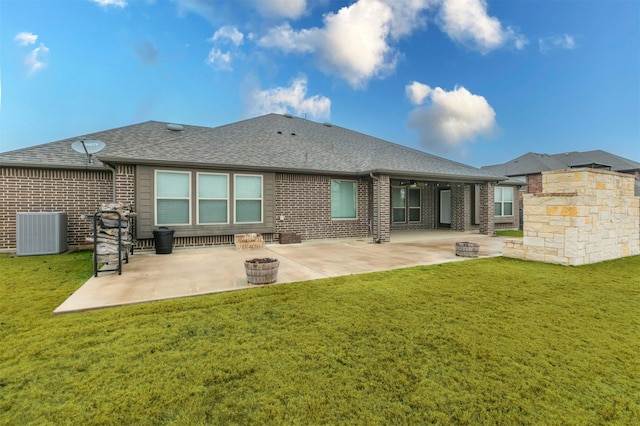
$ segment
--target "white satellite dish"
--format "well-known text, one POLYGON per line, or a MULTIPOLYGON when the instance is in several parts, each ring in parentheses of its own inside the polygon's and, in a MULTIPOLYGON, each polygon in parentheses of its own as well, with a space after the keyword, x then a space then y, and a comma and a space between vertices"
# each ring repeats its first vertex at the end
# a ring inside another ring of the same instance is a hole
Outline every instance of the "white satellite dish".
POLYGON ((91 155, 99 152, 105 148, 106 144, 99 140, 78 140, 71 144, 72 149, 77 152, 86 154, 88 159, 89 164, 93 163, 91 155))

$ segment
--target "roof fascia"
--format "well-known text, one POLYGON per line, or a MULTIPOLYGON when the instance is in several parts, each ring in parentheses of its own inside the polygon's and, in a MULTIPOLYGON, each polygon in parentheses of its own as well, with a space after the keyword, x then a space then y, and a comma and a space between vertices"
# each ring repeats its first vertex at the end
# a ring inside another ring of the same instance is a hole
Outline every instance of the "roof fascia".
POLYGON ((383 174, 399 178, 416 178, 428 180, 444 180, 454 182, 499 182, 507 180, 507 177, 495 176, 472 176, 448 174, 420 173, 412 173, 404 171, 379 169, 373 170, 349 171, 327 170, 312 170, 301 168, 290 168, 255 166, 244 166, 224 164, 189 162, 181 162, 162 160, 158 160, 154 161, 128 158, 108 157, 99 157, 99 160, 105 163, 112 164, 144 165, 149 166, 199 168, 224 169, 231 169, 243 171, 262 171, 305 174, 324 175, 367 176, 371 173, 378 174, 383 174))
POLYGON ((507 180, 507 177, 497 176, 478 176, 460 175, 448 174, 426 173, 410 173, 403 171, 397 171, 377 169, 365 172, 367 175, 370 172, 374 174, 379 174, 388 175, 392 178, 403 179, 419 179, 435 181, 459 182, 470 183, 501 182, 507 180))
POLYGON ((49 169, 72 170, 79 170, 102 171, 108 171, 108 168, 98 165, 88 165, 82 166, 76 165, 54 164, 33 163, 23 162, 0 162, 0 167, 8 168, 33 169, 49 169))
POLYGON ((101 157, 100 161, 113 165, 117 164, 136 165, 140 165, 158 167, 185 168, 200 169, 220 169, 244 171, 251 171, 274 172, 325 175, 359 176, 366 173, 356 171, 318 170, 313 170, 301 168, 288 168, 261 166, 235 165, 231 164, 214 163, 182 162, 159 160, 150 161, 148 160, 143 160, 101 157))

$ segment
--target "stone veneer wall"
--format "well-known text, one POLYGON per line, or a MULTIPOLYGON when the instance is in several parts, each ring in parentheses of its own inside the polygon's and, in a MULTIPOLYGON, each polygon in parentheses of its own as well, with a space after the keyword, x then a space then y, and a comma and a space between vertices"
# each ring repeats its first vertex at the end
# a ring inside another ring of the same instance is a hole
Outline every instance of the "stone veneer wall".
POLYGON ((543 193, 524 195, 524 236, 522 240, 506 240, 503 252, 504 256, 567 265, 582 265, 640 254, 640 198, 634 195, 634 179, 631 175, 595 169, 578 169, 570 171, 566 170, 542 173, 543 193))

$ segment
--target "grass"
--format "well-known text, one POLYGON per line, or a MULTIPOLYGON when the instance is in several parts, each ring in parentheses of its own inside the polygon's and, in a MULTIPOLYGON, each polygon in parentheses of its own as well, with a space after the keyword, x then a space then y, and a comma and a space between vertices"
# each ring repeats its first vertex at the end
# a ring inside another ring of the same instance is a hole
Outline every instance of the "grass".
POLYGON ((565 267, 501 258, 483 259, 344 277, 56 316, 50 313, 91 275, 91 254, 84 252, 65 255, 12 258, 0 255, 0 341, 0 424, 511 424, 640 424, 640 256, 580 267, 565 267))
POLYGON ((517 238, 522 238, 523 236, 523 231, 521 230, 496 230, 495 233, 498 236, 510 237, 517 238))

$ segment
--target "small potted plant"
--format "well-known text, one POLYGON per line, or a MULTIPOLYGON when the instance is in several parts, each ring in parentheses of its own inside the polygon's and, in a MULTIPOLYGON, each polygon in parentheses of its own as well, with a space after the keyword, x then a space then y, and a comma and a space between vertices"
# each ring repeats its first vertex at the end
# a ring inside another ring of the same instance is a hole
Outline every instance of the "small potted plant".
POLYGON ((248 284, 270 284, 276 282, 279 265, 279 260, 274 258, 255 258, 244 261, 248 284))

